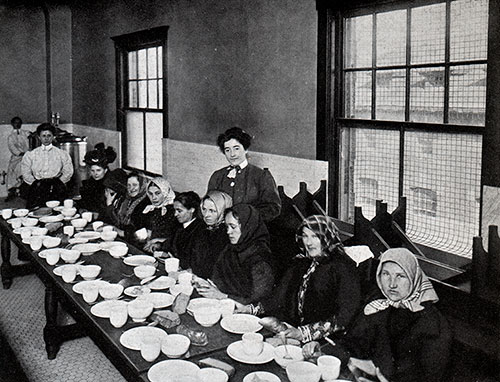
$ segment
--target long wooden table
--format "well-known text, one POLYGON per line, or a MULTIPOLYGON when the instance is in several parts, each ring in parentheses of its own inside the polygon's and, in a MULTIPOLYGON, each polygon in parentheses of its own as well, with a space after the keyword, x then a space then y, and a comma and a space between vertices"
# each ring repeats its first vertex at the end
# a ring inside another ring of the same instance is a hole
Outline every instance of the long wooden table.
MULTIPOLYGON (((131 322, 131 318, 121 329, 114 328, 107 319, 96 317, 91 312, 92 305, 87 304, 81 295, 73 291, 73 284, 65 282, 53 272, 55 267, 63 264, 62 260, 54 266, 48 265, 46 261, 38 256, 38 251, 32 251, 30 247, 22 242, 20 235, 14 234, 10 226, 4 219, 0 218, 2 260, 2 280, 7 288, 12 282, 13 272, 10 263, 10 242, 18 247, 20 254, 31 262, 26 267, 35 272, 45 285, 45 304, 46 324, 43 331, 47 354, 49 359, 55 358, 63 342, 84 336, 90 336, 115 366, 128 381, 148 381, 147 371, 153 364, 144 360, 138 351, 128 349, 120 344, 120 336, 128 329, 145 324, 131 322), (61 325, 57 322, 58 310, 61 304, 76 320, 75 324, 61 325)), ((210 342, 204 347, 190 346, 188 360, 195 362, 207 357, 212 357, 227 362, 235 368, 236 373, 230 380, 240 382, 250 372, 260 370, 273 372, 283 381, 288 381, 285 370, 273 361, 262 365, 248 365, 233 360, 226 353, 226 349, 229 344, 240 339, 241 335, 226 332, 219 324, 209 328, 203 328, 187 313, 181 316, 182 323, 192 328, 205 331, 210 342)), ((120 259, 113 258, 106 251, 99 251, 89 256, 82 256, 79 260, 84 260, 85 264, 98 264, 102 269, 99 278, 115 283, 125 279, 127 284, 139 285, 139 281, 133 273, 133 267, 127 265, 120 259)), ((169 359, 162 353, 154 363, 169 359)), ((130 253, 139 253, 136 248, 129 246, 130 253)), ((165 274, 164 270, 160 269, 156 275, 165 274)), ((171 333, 175 332, 175 328, 166 331, 171 333)), ((76 281, 81 281, 79 275, 76 281)))

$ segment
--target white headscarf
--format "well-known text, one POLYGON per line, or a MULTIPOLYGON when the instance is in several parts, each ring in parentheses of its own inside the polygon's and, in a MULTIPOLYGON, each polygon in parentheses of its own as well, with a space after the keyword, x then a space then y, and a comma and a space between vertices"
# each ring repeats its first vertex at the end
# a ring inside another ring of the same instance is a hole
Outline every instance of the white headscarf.
POLYGON ((153 178, 148 184, 147 191, 151 185, 157 186, 165 197, 164 201, 161 205, 155 206, 151 204, 144 209, 143 213, 146 214, 154 210, 154 209, 161 208, 161 216, 165 215, 167 211, 167 205, 173 204, 175 197, 175 193, 172 188, 170 184, 166 179, 161 177, 153 178))

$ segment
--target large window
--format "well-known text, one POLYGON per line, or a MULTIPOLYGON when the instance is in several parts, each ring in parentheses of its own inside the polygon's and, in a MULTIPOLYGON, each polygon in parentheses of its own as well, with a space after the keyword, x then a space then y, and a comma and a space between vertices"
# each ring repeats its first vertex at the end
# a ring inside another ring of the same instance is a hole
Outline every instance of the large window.
POLYGON ((375 211, 374 196, 387 202, 390 210, 396 207, 400 196, 407 197, 407 231, 410 237, 418 243, 463 256, 471 256, 472 237, 479 233, 479 214, 482 128, 485 124, 487 51, 488 0, 448 0, 448 1, 394 3, 393 7, 358 9, 344 13, 337 21, 342 24, 339 54, 339 89, 343 90, 336 121, 341 145, 341 191, 340 210, 342 218, 353 219, 353 206, 361 205, 366 218, 373 218, 375 211))
POLYGON ((162 174, 162 138, 167 137, 167 111, 165 103, 166 93, 166 47, 167 27, 160 27, 140 32, 113 38, 117 46, 118 98, 118 124, 122 134, 122 146, 125 167, 139 170, 152 174, 162 174))

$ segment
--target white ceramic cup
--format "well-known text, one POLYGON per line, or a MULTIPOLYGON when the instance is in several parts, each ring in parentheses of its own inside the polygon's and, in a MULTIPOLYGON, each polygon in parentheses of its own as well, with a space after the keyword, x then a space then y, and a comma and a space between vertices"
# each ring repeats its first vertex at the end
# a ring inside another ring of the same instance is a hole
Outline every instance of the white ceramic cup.
POLYGON ((63 268, 62 273, 62 278, 66 283, 70 283, 74 281, 77 275, 76 268, 75 266, 67 266, 63 268))
POLYGON ((6 220, 12 217, 13 210, 9 208, 7 208, 2 210, 2 217, 6 220))
POLYGON ((231 299, 223 299, 219 301, 219 304, 222 317, 224 317, 232 315, 234 311, 235 305, 235 301, 231 299))
POLYGON ((148 233, 146 228, 141 228, 135 232, 136 237, 140 240, 146 240, 148 237, 148 233))
POLYGON ((126 324, 128 318, 128 314, 127 305, 125 304, 118 304, 113 306, 112 306, 110 310, 110 323, 116 328, 120 328, 126 324))
POLYGON ((258 333, 246 333, 242 335, 243 349, 244 353, 250 356, 256 356, 260 354, 263 350, 264 343, 262 334, 258 333))
POLYGON ((87 285, 83 290, 83 298, 87 303, 91 303, 97 300, 99 288, 96 284, 90 284, 92 285, 87 285))
POLYGON ((83 212, 81 215, 83 219, 87 220, 87 221, 89 224, 92 220, 93 215, 92 212, 83 212))
POLYGON ((192 274, 188 272, 183 272, 185 273, 180 273, 178 276, 178 282, 181 286, 182 285, 190 286, 192 281, 192 274))
POLYGON ((49 265, 55 265, 59 260, 60 256, 58 251, 49 251, 46 255, 46 260, 49 265))
POLYGON ((69 237, 73 236, 75 229, 75 227, 71 225, 68 225, 63 227, 63 232, 64 234, 69 236, 69 237))
POLYGON ((27 238, 31 237, 31 230, 25 230, 21 232, 21 238, 24 240, 29 239, 27 238))
POLYGON ((170 272, 177 272, 179 268, 179 259, 175 258, 169 258, 165 259, 165 270, 167 273, 168 274, 170 272))
POLYGON ((102 229, 102 232, 110 232, 114 231, 114 227, 110 225, 106 225, 108 226, 104 226, 102 229))
POLYGON ((325 381, 331 381, 335 380, 339 377, 340 371, 341 362, 339 358, 333 356, 327 355, 322 355, 317 360, 317 364, 321 372, 322 378, 325 381))
POLYGON ((22 226, 22 222, 20 220, 16 220, 11 223, 12 228, 15 229, 20 228, 22 226))
POLYGON ((72 208, 74 205, 74 201, 71 199, 65 199, 63 203, 64 208, 72 208))
POLYGON ((104 223, 101 221, 94 221, 92 224, 93 230, 96 231, 101 227, 102 227, 104 223))
POLYGON ((43 241, 42 237, 31 237, 30 240, 30 246, 32 250, 36 251, 41 249, 43 241))
POLYGON ((159 356, 161 349, 161 341, 159 337, 151 334, 146 334, 142 336, 141 347, 141 354, 144 359, 149 362, 153 362, 159 356))

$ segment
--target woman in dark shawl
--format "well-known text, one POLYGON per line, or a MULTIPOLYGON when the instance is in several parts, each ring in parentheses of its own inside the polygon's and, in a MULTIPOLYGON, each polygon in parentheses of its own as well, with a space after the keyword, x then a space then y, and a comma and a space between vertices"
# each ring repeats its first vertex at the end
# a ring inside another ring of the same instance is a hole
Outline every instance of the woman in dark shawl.
POLYGON ((220 255, 214 267, 212 278, 214 285, 206 285, 198 287, 198 292, 205 297, 221 299, 231 298, 240 303, 249 303, 259 301, 270 294, 274 282, 274 278, 270 262, 271 253, 269 247, 269 235, 266 227, 259 213, 255 207, 245 204, 234 206, 226 211, 225 222, 230 243, 224 249, 220 255))
POLYGON ((305 342, 322 338, 347 327, 359 309, 361 297, 359 278, 354 263, 345 253, 339 237, 337 228, 330 217, 321 215, 313 215, 304 220, 297 230, 296 240, 302 250, 286 271, 277 288, 275 293, 267 299, 261 300, 259 304, 245 307, 239 306, 238 311, 262 315, 273 316, 289 324, 283 335, 305 342))
MULTIPOLYGON (((321 350, 327 353, 336 355, 345 363, 349 360, 349 367, 356 375, 363 371, 369 380, 417 382, 436 382, 442 380, 449 360, 452 335, 448 323, 435 306, 438 297, 430 281, 421 269, 415 256, 406 248, 394 248, 386 251, 381 255, 376 275, 377 283, 381 293, 376 298, 366 305, 350 332, 333 347, 328 344, 321 350)), ((317 343, 306 344, 305 352, 310 353, 317 348, 317 343)))

